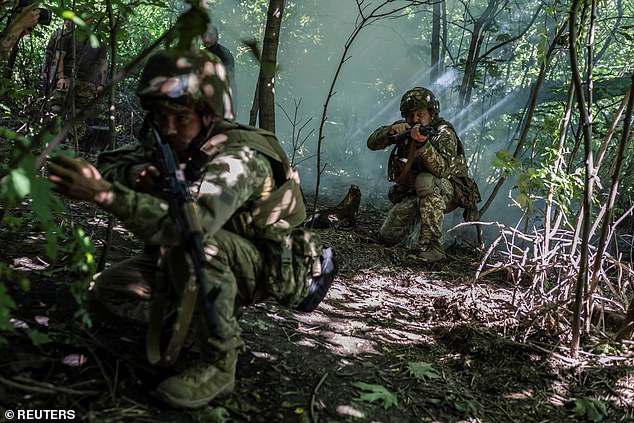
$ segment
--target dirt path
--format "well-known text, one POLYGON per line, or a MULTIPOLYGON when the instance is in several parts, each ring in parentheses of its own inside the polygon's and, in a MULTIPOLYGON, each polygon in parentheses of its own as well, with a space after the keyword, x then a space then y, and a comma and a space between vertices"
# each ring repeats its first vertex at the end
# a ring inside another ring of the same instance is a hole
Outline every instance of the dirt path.
MULTIPOLYGON (((481 422, 634 421, 634 349, 609 355, 586 352, 579 361, 567 359, 545 322, 541 331, 533 322, 522 321, 515 312, 512 287, 493 280, 473 282, 472 276, 479 261, 471 248, 450 248, 448 261, 427 268, 400 249, 385 249, 373 241, 381 217, 364 211, 353 231, 322 230, 322 237, 335 248, 341 271, 326 301, 312 314, 303 314, 267 303, 246 309, 240 320, 247 349, 239 358, 238 381, 235 393, 195 412, 184 412, 164 406, 149 394, 162 374, 146 365, 142 348, 143 331, 111 321, 85 332, 72 320, 73 302, 67 287, 72 274, 60 264, 47 265, 43 257, 43 238, 35 230, 5 231, 0 234, 0 253, 32 278, 31 292, 24 294, 10 287, 18 304, 16 325, 35 327, 49 334, 53 342, 35 348, 24 335, 7 335, 8 344, 0 347, 0 409, 73 409, 79 420, 101 422, 138 421, 267 422, 481 422), (600 406, 606 405, 606 417, 600 406)), ((140 245, 125 232, 117 229, 110 258, 114 261, 138 252, 140 245)), ((103 239, 103 218, 93 210, 77 209, 77 217, 94 231, 93 239, 103 239)), ((601 341, 586 340, 589 346, 601 341)))

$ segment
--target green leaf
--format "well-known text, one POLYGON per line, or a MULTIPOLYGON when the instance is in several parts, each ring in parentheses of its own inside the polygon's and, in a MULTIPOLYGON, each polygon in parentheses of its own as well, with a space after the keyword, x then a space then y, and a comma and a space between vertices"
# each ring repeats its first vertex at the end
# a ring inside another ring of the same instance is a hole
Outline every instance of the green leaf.
POLYGON ((441 377, 437 371, 432 367, 432 364, 424 362, 408 362, 408 369, 409 373, 418 379, 422 380, 429 379, 427 380, 437 379, 441 377))
POLYGON ((52 201, 51 190, 54 185, 46 179, 37 176, 32 183, 32 198, 31 207, 39 218, 40 222, 48 222, 52 219, 51 206, 52 201))
POLYGON ((207 27, 209 20, 209 16, 204 8, 194 2, 188 1, 192 7, 184 13, 180 15, 175 24, 171 36, 166 39, 166 43, 169 45, 175 38, 178 38, 178 42, 177 49, 186 51, 191 49, 194 38, 203 34, 207 27))
POLYGON ((64 10, 61 14, 62 19, 69 20, 74 20, 75 16, 76 16, 73 10, 64 10))
POLYGON ((0 127, 0 137, 5 139, 9 141, 15 140, 24 142, 27 138, 23 136, 6 127, 0 127))
POLYGON ((512 154, 505 150, 500 150, 496 152, 495 155, 498 159, 504 162, 508 162, 512 160, 512 154))
POLYGON ((20 200, 30 193, 31 187, 31 183, 29 178, 24 168, 18 168, 11 171, 11 180, 13 188, 20 200))
POLYGON ((454 407, 459 411, 460 411, 466 414, 464 415, 468 415, 475 416, 477 413, 478 409, 477 402, 472 400, 467 400, 465 401, 457 401, 453 403, 454 407))
POLYGON ((585 400, 581 399, 573 399, 575 405, 572 411, 575 415, 580 416, 585 416, 586 412, 585 400))
MULTIPOLYGON (((8 331, 13 332, 14 328, 10 321, 11 315, 10 311, 16 308, 16 305, 14 301, 9 295, 3 282, 0 282, 0 331, 8 331)), ((7 277, 2 279, 7 280, 7 277)))
POLYGON ((58 244, 58 238, 57 233, 53 227, 50 227, 45 229, 46 235, 46 244, 45 251, 48 257, 54 260, 57 258, 58 244))
POLYGON ((224 423, 230 421, 230 415, 226 408, 222 407, 207 407, 196 413, 196 421, 204 422, 217 423, 224 423))
POLYGON ((27 333, 33 344, 34 345, 36 346, 44 344, 51 342, 51 340, 47 334, 40 332, 39 331, 30 329, 31 330, 27 330, 27 333))
POLYGON ((16 229, 20 227, 23 224, 24 220, 23 218, 13 216, 9 215, 5 215, 2 221, 5 225, 6 225, 11 229, 16 229))
POLYGON ((16 305, 12 298, 9 295, 4 284, 5 283, 0 283, 0 309, 6 310, 7 309, 15 309, 16 305))
POLYGON ((225 422, 229 420, 230 416, 229 412, 223 407, 214 407, 209 414, 211 421, 221 423, 225 422))
POLYGON ((590 398, 573 398, 575 406, 573 410, 572 410, 574 414, 580 417, 586 417, 590 421, 596 423, 603 421, 604 417, 608 416, 607 409, 604 403, 598 400, 590 398))
POLYGON ((398 401, 396 396, 384 387, 380 385, 375 385, 369 384, 362 382, 356 382, 351 384, 367 393, 360 394, 359 399, 366 402, 373 402, 378 400, 381 401, 384 409, 387 409, 395 405, 398 405, 398 401))
POLYGON ((29 292, 31 288, 31 281, 27 278, 25 277, 21 277, 18 281, 18 283, 23 292, 29 292))
POLYGON ((529 198, 526 194, 522 193, 521 193, 517 196, 516 200, 520 206, 520 207, 524 207, 527 203, 529 199, 529 198))

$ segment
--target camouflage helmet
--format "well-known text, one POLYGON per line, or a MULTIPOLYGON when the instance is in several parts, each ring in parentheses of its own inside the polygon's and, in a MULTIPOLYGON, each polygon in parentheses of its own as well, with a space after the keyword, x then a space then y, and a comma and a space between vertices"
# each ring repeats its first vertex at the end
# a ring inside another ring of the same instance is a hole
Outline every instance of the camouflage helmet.
POLYGON ((434 94, 431 90, 421 87, 414 87, 406 92, 402 97, 400 103, 400 109, 402 117, 406 117, 407 113, 424 108, 428 109, 438 115, 440 111, 440 105, 434 94))
POLYGON ((228 120, 233 120, 231 90, 226 69, 218 57, 206 51, 195 52, 186 52, 174 50, 165 50, 155 54, 148 59, 140 78, 136 92, 138 96, 142 107, 148 110, 159 105, 175 110, 184 110, 195 106, 196 110, 203 112, 211 112, 215 115, 228 120))

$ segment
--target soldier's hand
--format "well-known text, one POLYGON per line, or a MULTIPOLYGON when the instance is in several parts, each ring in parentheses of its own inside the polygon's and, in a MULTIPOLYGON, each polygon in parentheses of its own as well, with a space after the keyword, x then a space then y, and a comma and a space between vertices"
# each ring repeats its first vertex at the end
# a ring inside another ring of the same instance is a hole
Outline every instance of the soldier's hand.
POLYGON ((428 139, 427 138, 426 136, 421 134, 420 131, 420 124, 418 124, 411 128, 410 133, 410 137, 416 141, 420 143, 424 142, 428 139))
POLYGON ((79 200, 90 201, 101 204, 109 201, 113 195, 111 183, 103 179, 99 171, 91 164, 85 160, 80 158, 72 158, 59 156, 52 159, 47 165, 49 172, 48 180, 55 185, 54 190, 70 198, 79 200))
POLYGON ((405 132, 409 130, 410 126, 406 123, 402 122, 404 123, 399 123, 392 125, 389 131, 388 130, 388 135, 397 135, 405 132))
POLYGON ((134 165, 130 168, 128 176, 131 188, 137 191, 147 193, 153 193, 156 191, 158 178, 160 174, 159 170, 151 163, 144 163, 142 164, 134 165))
POLYGON ((68 88, 68 82, 66 78, 61 78, 57 81, 56 88, 61 91, 66 91, 68 88))

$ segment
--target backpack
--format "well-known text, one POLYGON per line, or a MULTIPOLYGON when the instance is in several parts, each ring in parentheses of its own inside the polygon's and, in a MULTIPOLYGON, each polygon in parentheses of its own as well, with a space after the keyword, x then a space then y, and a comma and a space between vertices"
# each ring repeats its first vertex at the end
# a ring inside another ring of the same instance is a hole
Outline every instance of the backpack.
POLYGON ((468 176, 461 176, 459 177, 451 177, 450 180, 454 188, 454 201, 457 206, 465 209, 463 216, 466 221, 474 221, 479 219, 479 214, 477 205, 481 200, 481 196, 476 182, 468 176))
POLYGON ((468 176, 468 169, 466 163, 466 158, 462 142, 456 131, 449 122, 443 121, 442 124, 446 125, 453 131, 456 136, 457 142, 457 154, 456 163, 457 173, 449 177, 454 189, 454 203, 459 207, 465 209, 463 216, 466 221, 472 221, 480 219, 477 205, 482 199, 479 189, 475 180, 468 176))
POLYGON ((322 243, 318 234, 314 231, 303 227, 283 228, 269 226, 257 230, 254 241, 258 248, 264 255, 264 271, 267 293, 277 300, 280 304, 290 307, 296 307, 304 298, 312 278, 321 274, 321 267, 322 243), (307 289, 302 289, 302 284, 307 289))

